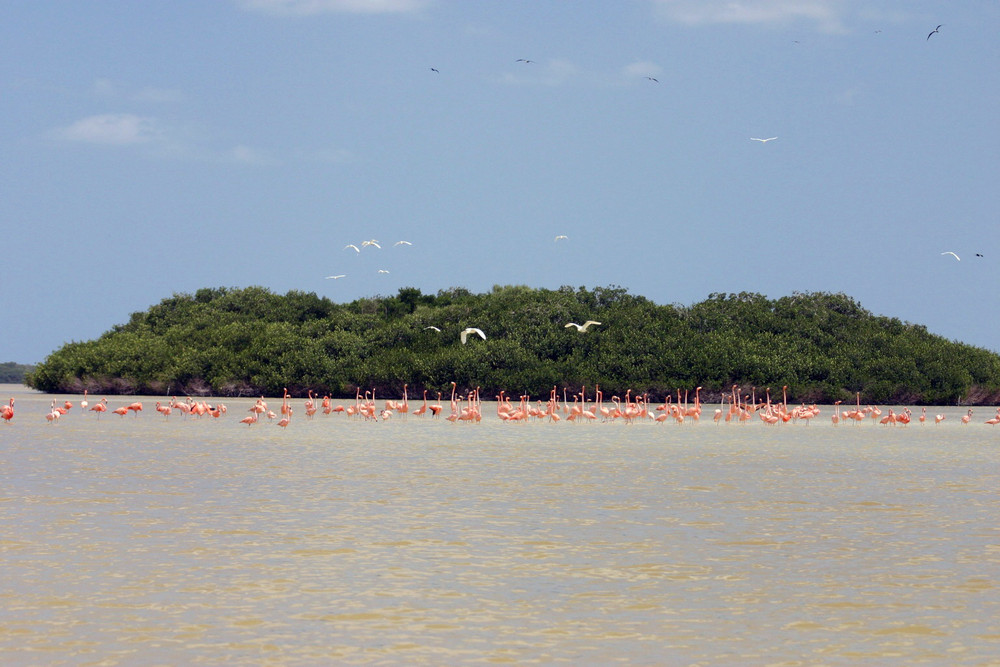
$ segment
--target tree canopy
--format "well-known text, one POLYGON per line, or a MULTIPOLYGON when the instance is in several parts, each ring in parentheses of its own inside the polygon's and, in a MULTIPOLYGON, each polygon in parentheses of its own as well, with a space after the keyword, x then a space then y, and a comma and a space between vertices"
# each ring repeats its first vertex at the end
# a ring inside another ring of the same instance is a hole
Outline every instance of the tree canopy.
POLYGON ((654 401, 677 389, 703 386, 708 397, 736 386, 787 387, 796 401, 853 400, 859 391, 863 402, 939 403, 994 401, 1000 394, 1000 355, 931 334, 922 326, 871 313, 845 294, 798 293, 772 300, 757 293, 715 294, 692 306, 656 304, 617 286, 550 290, 516 286, 495 286, 490 293, 474 294, 458 286, 430 295, 408 286, 393 296, 377 296, 339 305, 314 293, 291 291, 281 296, 261 287, 200 289, 193 294, 175 294, 93 340, 69 343, 52 353, 25 378, 27 385, 46 392, 68 392, 221 395, 280 395, 285 387, 294 395, 314 393, 353 397, 357 389, 373 389, 382 396, 399 396, 405 383, 411 390, 447 391, 454 381, 461 390, 479 387, 486 397, 500 392, 546 396, 553 387, 600 386, 605 393, 648 393, 654 401), (475 326, 487 334, 460 344, 460 331, 475 326), (583 333, 565 324, 600 321, 583 333))
POLYGON ((0 383, 22 383, 28 373, 34 369, 34 365, 20 364, 13 362, 0 363, 0 383))

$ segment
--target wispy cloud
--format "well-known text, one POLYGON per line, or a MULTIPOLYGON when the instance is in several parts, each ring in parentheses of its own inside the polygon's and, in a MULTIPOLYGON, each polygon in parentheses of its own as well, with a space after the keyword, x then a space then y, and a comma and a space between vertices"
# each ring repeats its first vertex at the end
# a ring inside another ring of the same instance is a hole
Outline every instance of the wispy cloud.
POLYGON ((102 97, 135 102, 156 104, 181 102, 185 99, 183 93, 175 89, 148 86, 137 90, 124 89, 106 77, 95 80, 91 88, 93 94, 102 97))
POLYGON ((222 156, 223 161, 256 166, 272 166, 280 163, 279 161, 259 150, 245 145, 239 145, 224 153, 222 156))
POLYGON ((851 0, 652 0, 659 15, 669 20, 691 25, 730 24, 784 25, 802 22, 810 23, 823 32, 840 32, 844 30, 844 19, 850 8, 851 0))
POLYGON ((149 144, 162 141, 164 137, 162 129, 155 119, 126 113, 93 115, 76 121, 69 125, 53 130, 51 136, 65 141, 120 146, 149 144))
POLYGON ((305 16, 329 13, 379 14, 417 12, 431 4, 431 0, 236 0, 237 5, 243 9, 284 16, 305 16))
MULTIPOLYGON (((114 113, 89 116, 49 131, 46 136, 57 144, 76 144, 130 151, 152 158, 208 163, 269 167, 283 164, 283 160, 278 156, 247 144, 240 144, 230 147, 215 145, 205 131, 192 126, 173 126, 152 117, 126 113, 114 113)), ((311 151, 307 156, 299 151, 295 159, 347 163, 351 157, 347 152, 326 151, 311 151)))
POLYGON ((627 65, 621 69, 624 77, 628 79, 654 77, 658 76, 662 71, 661 67, 654 63, 647 61, 637 61, 627 65))
POLYGON ((500 79, 502 83, 513 85, 558 85, 578 77, 580 73, 576 65, 567 59, 553 59, 544 63, 528 62, 519 62, 514 64, 515 69, 507 72, 500 79))

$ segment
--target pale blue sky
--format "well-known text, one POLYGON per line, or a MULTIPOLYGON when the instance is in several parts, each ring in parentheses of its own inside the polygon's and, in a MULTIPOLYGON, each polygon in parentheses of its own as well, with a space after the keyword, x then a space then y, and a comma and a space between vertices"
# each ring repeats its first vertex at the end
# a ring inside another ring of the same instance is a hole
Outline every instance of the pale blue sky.
POLYGON ((430 294, 456 285, 482 293, 501 283, 543 288, 619 285, 656 302, 690 305, 715 292, 755 291, 777 298, 798 291, 846 292, 871 311, 926 325, 933 334, 1000 351, 1000 328, 992 311, 1000 270, 1000 5, 991 0, 879 2, 844 0, 622 0, 617 2, 400 0, 267 0, 68 2, 6 0, 0 25, 0 206, 3 244, 0 297, 0 361, 37 362, 68 341, 92 339, 173 293, 220 286, 312 291, 340 303, 414 286, 430 294), (379 240, 358 254, 344 245, 379 240))

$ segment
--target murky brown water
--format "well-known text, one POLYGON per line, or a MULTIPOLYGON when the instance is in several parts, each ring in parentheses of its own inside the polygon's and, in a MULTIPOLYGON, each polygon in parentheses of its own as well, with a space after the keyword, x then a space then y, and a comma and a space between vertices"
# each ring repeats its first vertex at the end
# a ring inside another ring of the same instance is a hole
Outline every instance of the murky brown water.
POLYGON ((230 413, 219 419, 164 418, 152 411, 153 397, 139 417, 70 413, 52 425, 43 419, 51 398, 6 386, 17 399, 15 420, 0 427, 0 664, 398 664, 531 663, 697 665, 1000 664, 1000 430, 982 423, 993 411, 979 410, 973 424, 960 426, 961 409, 949 408, 946 422, 889 429, 873 425, 831 427, 828 409, 810 425, 608 423, 506 424, 489 415, 477 426, 414 416, 372 424, 336 416, 296 417, 286 430, 264 422, 250 428, 238 423, 250 401, 229 401, 230 413))

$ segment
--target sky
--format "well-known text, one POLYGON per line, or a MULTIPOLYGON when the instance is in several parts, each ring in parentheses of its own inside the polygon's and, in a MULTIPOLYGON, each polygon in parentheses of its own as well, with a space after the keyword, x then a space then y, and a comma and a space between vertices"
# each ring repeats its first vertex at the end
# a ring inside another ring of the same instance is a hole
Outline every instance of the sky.
POLYGON ((37 363, 68 342, 93 339, 161 300, 207 287, 265 287, 275 292, 308 291, 341 303, 415 287, 430 295, 456 286, 487 293, 496 285, 620 287, 660 304, 693 305, 713 293, 754 292, 777 298, 799 292, 843 292, 876 314, 924 325, 934 334, 1000 352, 1000 328, 991 314, 1000 275, 1000 5, 993 0, 879 2, 855 0, 504 0, 175 0, 87 2, 3 0, 0 44, 0 361, 37 363))

